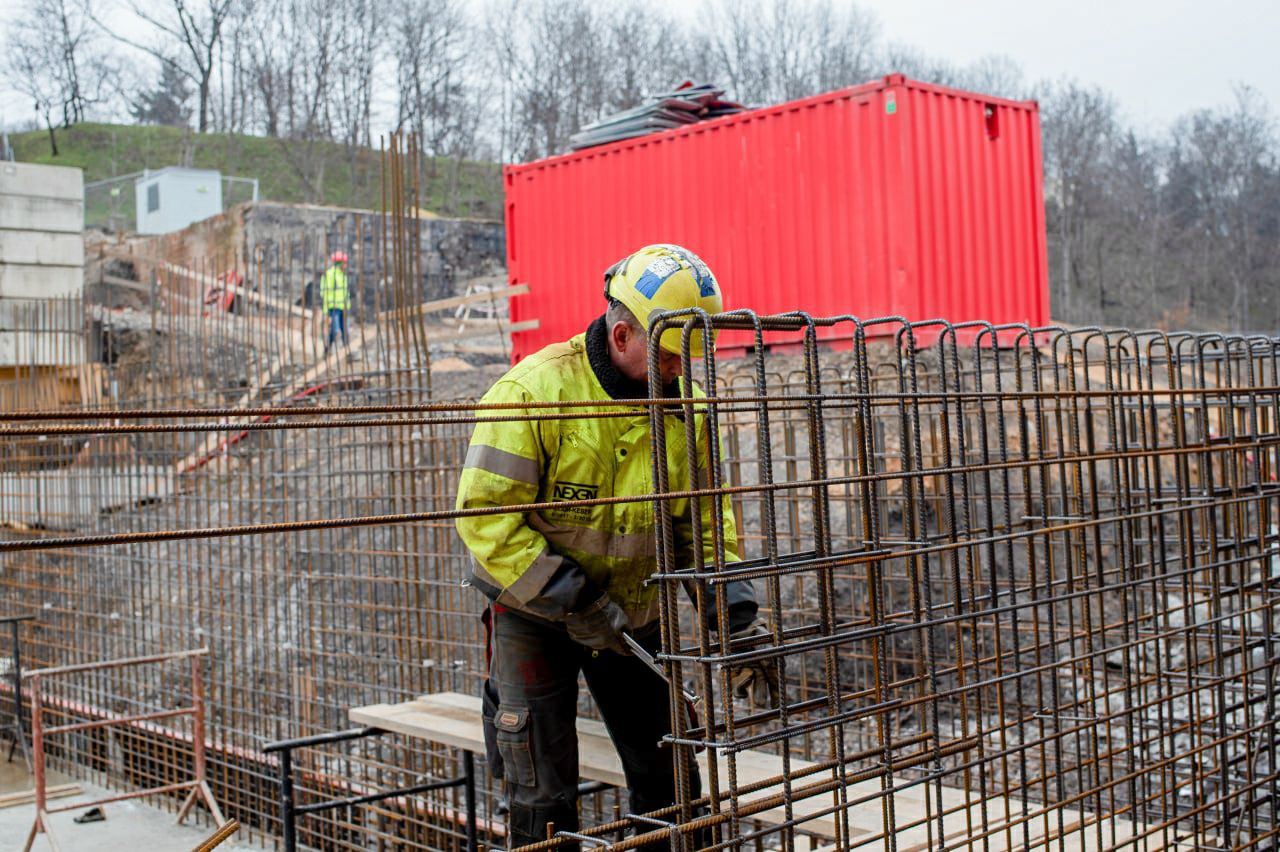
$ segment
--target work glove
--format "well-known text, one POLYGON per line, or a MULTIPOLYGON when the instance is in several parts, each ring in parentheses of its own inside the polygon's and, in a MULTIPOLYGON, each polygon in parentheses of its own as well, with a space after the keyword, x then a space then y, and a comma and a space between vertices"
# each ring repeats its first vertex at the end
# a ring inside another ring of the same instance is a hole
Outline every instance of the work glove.
MULTIPOLYGON (((755 705, 762 707, 778 707, 780 693, 779 668, 776 659, 771 658, 735 665, 729 668, 728 673, 731 688, 736 697, 744 699, 750 698, 755 705)), ((757 618, 748 625, 733 631, 730 635, 732 651, 747 649, 735 647, 741 640, 772 635, 772 631, 765 619, 757 618)))
POLYGON ((605 594, 600 595, 595 601, 579 611, 568 613, 563 620, 572 640, 595 650, 610 650, 620 654, 629 655, 631 651, 621 636, 628 627, 629 622, 623 610, 605 594))

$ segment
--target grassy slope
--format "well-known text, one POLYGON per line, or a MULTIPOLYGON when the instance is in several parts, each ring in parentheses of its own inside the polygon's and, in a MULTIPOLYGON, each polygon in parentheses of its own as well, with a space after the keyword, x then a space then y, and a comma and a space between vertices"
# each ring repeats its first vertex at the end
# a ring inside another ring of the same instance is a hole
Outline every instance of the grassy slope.
MULTIPOLYGON (((88 123, 57 131, 60 156, 52 157, 47 132, 41 131, 10 135, 18 161, 83 167, 86 183, 143 170, 183 164, 189 150, 191 167, 217 169, 225 175, 259 178, 260 199, 377 209, 381 206, 379 152, 371 149, 357 149, 353 164, 345 147, 335 143, 316 143, 311 153, 310 174, 323 173, 318 192, 309 191, 299 168, 300 152, 279 139, 229 134, 198 134, 173 127, 113 125, 88 123)), ((441 214, 498 218, 502 217, 500 168, 492 163, 464 162, 453 194, 447 191, 448 177, 455 164, 442 160, 435 164, 437 176, 428 175, 425 207, 441 214)), ((246 196, 238 194, 227 201, 243 200, 246 196)), ((133 195, 131 186, 119 198, 133 195)))

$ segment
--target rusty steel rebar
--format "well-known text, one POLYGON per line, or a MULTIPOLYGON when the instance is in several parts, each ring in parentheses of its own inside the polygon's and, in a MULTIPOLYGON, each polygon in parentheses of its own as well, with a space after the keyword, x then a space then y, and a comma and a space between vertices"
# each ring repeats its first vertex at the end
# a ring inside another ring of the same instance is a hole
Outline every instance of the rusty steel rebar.
POLYGON ((43 668, 27 672, 24 677, 30 680, 35 816, 23 850, 30 850, 37 835, 45 834, 56 849, 50 815, 56 813, 131 799, 178 793, 186 793, 176 821, 181 824, 197 801, 202 801, 218 824, 225 822, 218 803, 209 787, 206 772, 204 726, 205 715, 202 664, 209 652, 204 648, 173 653, 43 668), (46 768, 47 740, 52 736, 116 727, 131 728, 155 728, 155 721, 191 718, 192 761, 193 767, 188 780, 157 785, 60 807, 49 807, 46 768), (106 672, 161 665, 182 660, 189 661, 191 704, 168 709, 122 715, 115 714, 90 721, 48 726, 44 724, 44 714, 61 710, 63 704, 48 693, 51 679, 63 679, 70 675, 81 675, 90 680, 106 672))
MULTIPOLYGON (((21 369, 0 381, 0 595, 40 619, 22 626, 23 652, 44 669, 207 646, 201 731, 161 729, 156 698, 194 688, 196 672, 103 672, 41 700, 44 725, 76 732, 46 758, 63 771, 134 789, 171 787, 201 764, 213 792, 257 839, 278 833, 276 767, 262 742, 347 729, 347 708, 447 691, 475 694, 486 671, 479 595, 463 586, 470 560, 452 525, 462 515, 546 511, 564 500, 457 512, 456 483, 473 423, 648 416, 654 433, 651 493, 571 502, 604 516, 619 502, 649 503, 656 517, 663 668, 704 700, 695 724, 673 703, 670 748, 704 757, 699 798, 682 759, 678 802, 659 813, 629 814, 624 791, 595 790, 584 797, 580 837, 554 836, 535 848, 633 848, 658 839, 671 848, 1016 849, 1270 848, 1277 835, 1277 589, 1280 573, 1280 340, 1258 336, 754 314, 668 315, 659 325, 680 330, 735 328, 756 336, 752 354, 737 360, 683 362, 707 395, 615 402, 565 400, 495 407, 474 402, 501 370, 437 374, 424 283, 421 155, 413 138, 394 137, 384 149, 385 215, 250 248, 250 257, 208 257, 179 265, 123 254, 148 302, 113 312, 70 303, 27 311, 34 340, 63 354, 79 350, 73 317, 90 315, 109 357, 81 370, 21 369), (304 293, 335 247, 372 283, 352 295, 353 357, 322 351, 323 330, 304 293), (737 641, 709 628, 724 619, 727 582, 753 580, 767 628, 737 641), (729 671, 748 663, 777 672, 778 702, 734 696, 729 671), (672 482, 664 460, 704 442, 712 463, 694 482, 672 482), (687 509, 702 547, 685 547, 674 537, 673 514, 687 509), (129 755, 108 773, 103 755, 129 755), (217 306, 234 289, 236 309, 217 306)), ((298 802, 338 799, 458 775, 457 755, 441 745, 399 737, 295 755, 298 802)), ((439 791, 310 817, 299 841, 314 848, 463 849, 460 793, 439 791)), ((502 845, 496 781, 478 790, 487 845, 502 845)))
MULTIPOLYGON (((710 549, 678 554, 663 526, 656 579, 663 594, 663 665, 707 699, 698 728, 675 730, 670 747, 715 753, 703 794, 661 814, 621 816, 585 833, 619 850, 674 836, 685 844, 793 846, 805 834, 845 846, 1004 848, 1077 842, 1136 848, 1148 842, 1264 842, 1270 837, 1273 739, 1272 560, 1280 560, 1275 519, 1277 357, 1275 341, 1114 331, 972 327, 904 323, 735 314, 695 321, 756 329, 755 360, 695 365, 709 396, 606 405, 567 402, 514 407, 428 401, 397 391, 388 403, 212 410, 209 424, 192 408, 66 412, 80 433, 192 436, 255 425, 226 419, 284 416, 287 433, 397 435, 407 428, 445 430, 398 449, 381 477, 399 477, 423 466, 444 475, 436 509, 70 535, 44 533, 0 543, 0 552, 157 545, 163 541, 256 540, 381 526, 411 530, 362 557, 416 568, 386 581, 397 594, 383 606, 353 590, 349 612, 375 614, 413 607, 438 580, 402 554, 421 553, 427 531, 436 548, 462 556, 459 544, 434 526, 456 519, 448 475, 464 453, 468 426, 476 421, 608 417, 647 409, 655 425, 681 413, 686 447, 696 446, 695 424, 705 414, 713 464, 705 481, 672 484, 657 464, 653 494, 573 502, 584 509, 647 500, 667 523, 672 502, 708 503, 710 549), (728 579, 754 579, 772 632, 741 645, 700 628, 728 579), (783 701, 758 708, 729 694, 727 668, 760 660, 777 662, 783 701), (817 347, 814 327, 850 325, 850 353, 817 347), (747 753, 775 755, 773 774, 744 774, 737 764, 747 753), (726 562, 727 520, 736 521, 744 562, 726 562), (721 495, 732 498, 732 519, 719 510, 721 495)), ((413 655, 411 638, 444 648, 468 634, 466 605, 452 613, 435 603, 433 620, 399 628, 397 656, 413 655)), ((55 411, 8 414, 29 433, 65 434, 55 411)), ((273 724, 233 693, 221 699, 233 716, 273 724)), ((388 765, 442 765, 408 747, 388 765)), ((342 771, 312 766, 307 777, 343 784, 342 771)), ((482 511, 539 511, 562 500, 482 511)), ((666 454, 665 430, 655 430, 655 460, 666 454)), ((221 583, 217 560, 200 583, 221 583)), ((539 844, 551 848, 582 840, 566 836, 539 844)), ((253 626, 260 617, 248 611, 232 623, 253 626)))
MULTIPOLYGON (((737 314, 669 316, 665 327, 745 329, 756 333, 755 359, 726 379, 707 361, 697 375, 716 396, 682 403, 686 430, 700 411, 728 450, 710 472, 713 493, 689 493, 683 483, 669 483, 661 408, 650 409, 655 439, 655 509, 671 542, 669 500, 713 501, 716 493, 732 494, 739 529, 749 536, 742 565, 725 562, 726 526, 712 511, 711 546, 681 553, 659 546, 665 662, 673 679, 693 679, 707 703, 703 727, 674 733, 671 747, 723 754, 726 771, 711 773, 707 817, 685 810, 669 829, 689 843, 736 847, 748 842, 789 850, 806 828, 795 812, 809 798, 824 796, 836 847, 1026 848, 1071 843, 1119 849, 1191 841, 1200 846, 1266 844, 1273 833, 1274 668, 1273 599, 1280 572, 1280 537, 1277 533, 1277 341, 1265 338, 855 319, 737 314), (778 755, 787 819, 746 832, 738 817, 756 810, 737 777, 738 755, 761 748, 778 755), (772 633, 741 645, 690 627, 722 619, 725 581, 754 577, 772 633), (793 787, 785 770, 788 754, 829 754, 878 742, 882 754, 863 765, 880 778, 870 789, 841 762, 830 769, 833 786, 793 787), (737 664, 773 660, 782 672, 783 698, 775 707, 755 708, 730 695, 725 672, 737 664), (898 778, 887 769, 896 740, 916 731, 931 734, 935 758, 898 778), (848 328, 849 358, 817 346, 817 328, 848 328), (899 789, 914 782, 930 789, 904 813, 899 789), (888 330, 894 346, 876 365, 871 340, 888 330), (774 398, 752 412, 732 407, 736 396, 774 398), (788 346, 799 352, 787 360, 768 354, 788 346)), ((630 849, 643 841, 615 837, 609 848, 630 849)))

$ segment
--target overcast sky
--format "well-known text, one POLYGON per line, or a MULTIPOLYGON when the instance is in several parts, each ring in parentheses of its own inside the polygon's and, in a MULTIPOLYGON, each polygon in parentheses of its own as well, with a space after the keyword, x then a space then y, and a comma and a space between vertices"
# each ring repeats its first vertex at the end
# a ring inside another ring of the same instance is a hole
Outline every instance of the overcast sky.
POLYGON ((913 44, 925 52, 963 65, 986 54, 1005 54, 1018 63, 1031 80, 1069 76, 1110 90, 1134 126, 1156 130, 1189 110, 1214 107, 1230 100, 1232 83, 1247 83, 1265 95, 1272 111, 1280 104, 1280 0, 983 0, 878 0, 864 5, 879 15, 885 40, 913 44))
MULTIPOLYGON (((924 53, 960 67, 992 53, 1015 60, 1030 83, 1067 76, 1110 90, 1134 127, 1157 132, 1186 112, 1230 102, 1233 83, 1247 83, 1265 96, 1274 117, 1280 117, 1280 0, 861 0, 856 5, 878 17, 882 42, 914 46, 924 53)), ((677 15, 705 14, 697 0, 652 0, 677 15)))
MULTIPOLYGON (((874 12, 880 22, 883 41, 916 46, 920 51, 961 66, 988 54, 1004 54, 1020 65, 1029 81, 1069 76, 1104 87, 1114 95, 1132 127, 1157 132, 1188 111, 1229 103, 1233 83, 1246 83, 1263 93, 1275 118, 1280 115, 1280 0, 981 0, 865 0, 858 5, 874 12)), ((28 119, 31 111, 0 77, 0 115, 0 124, 11 125, 28 119)), ((676 14, 707 14, 700 4, 687 0, 655 0, 676 14)), ((28 1, 0 2, 0 35, 28 1)))

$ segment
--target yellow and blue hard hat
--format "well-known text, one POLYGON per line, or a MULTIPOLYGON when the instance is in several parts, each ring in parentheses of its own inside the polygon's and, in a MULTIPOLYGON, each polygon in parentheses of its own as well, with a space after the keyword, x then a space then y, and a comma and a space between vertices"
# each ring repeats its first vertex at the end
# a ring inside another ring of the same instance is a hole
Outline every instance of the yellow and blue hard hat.
MULTIPOLYGON (((628 308, 647 331, 650 326, 650 316, 658 312, 700 308, 711 315, 723 312, 723 298, 718 282, 706 264, 693 252, 680 246, 667 244, 653 244, 642 248, 610 267, 605 273, 605 297, 619 301, 628 308)), ((681 354, 681 328, 670 328, 662 334, 661 347, 672 353, 681 354)), ((703 331, 698 326, 690 335, 691 354, 696 357, 707 355, 703 343, 703 331)), ((712 331, 712 345, 718 331, 712 331)))

